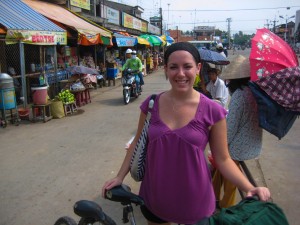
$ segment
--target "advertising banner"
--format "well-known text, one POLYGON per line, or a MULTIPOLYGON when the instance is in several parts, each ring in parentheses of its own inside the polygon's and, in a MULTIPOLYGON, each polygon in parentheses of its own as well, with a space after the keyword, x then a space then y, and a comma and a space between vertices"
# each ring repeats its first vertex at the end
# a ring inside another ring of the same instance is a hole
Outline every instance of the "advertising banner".
POLYGON ((120 13, 119 11, 106 6, 104 6, 104 10, 106 14, 105 13, 105 18, 108 19, 108 22, 113 24, 120 25, 120 13))
POLYGON ((73 6, 81 8, 88 10, 90 10, 90 0, 70 0, 70 4, 73 6))
POLYGON ((140 30, 141 32, 142 28, 142 21, 128 14, 124 13, 122 14, 123 26, 125 27, 133 29, 140 30))
POLYGON ((148 33, 157 34, 155 35, 160 35, 161 31, 160 33, 160 28, 157 27, 149 23, 148 26, 148 33))
POLYGON ((142 22, 142 26, 141 31, 144 33, 148 33, 148 23, 143 21, 142 22))
POLYGON ((8 30, 6 36, 6 43, 8 44, 12 44, 18 42, 16 41, 20 41, 27 44, 40 45, 55 45, 59 44, 62 45, 66 45, 67 43, 67 33, 65 32, 45 31, 38 31, 18 30, 8 30))

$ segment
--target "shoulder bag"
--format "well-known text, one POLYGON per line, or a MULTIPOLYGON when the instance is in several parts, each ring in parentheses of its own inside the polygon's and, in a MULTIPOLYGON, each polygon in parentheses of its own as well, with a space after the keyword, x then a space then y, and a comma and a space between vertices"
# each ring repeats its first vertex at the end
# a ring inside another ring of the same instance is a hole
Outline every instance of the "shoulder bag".
POLYGON ((131 159, 130 166, 130 173, 132 177, 135 181, 142 181, 145 173, 145 162, 147 150, 148 140, 148 130, 150 122, 151 114, 151 109, 153 108, 156 95, 152 95, 150 100, 149 101, 148 110, 147 114, 141 134, 138 141, 136 145, 131 159))

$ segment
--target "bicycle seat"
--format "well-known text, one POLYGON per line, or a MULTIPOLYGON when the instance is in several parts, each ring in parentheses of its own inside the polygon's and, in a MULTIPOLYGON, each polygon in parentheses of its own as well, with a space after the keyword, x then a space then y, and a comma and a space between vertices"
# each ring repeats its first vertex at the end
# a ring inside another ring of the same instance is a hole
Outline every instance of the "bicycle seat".
POLYGON ((92 201, 86 200, 81 200, 76 202, 73 208, 75 214, 83 218, 92 218, 96 220, 94 221, 104 221, 105 219, 105 215, 103 212, 101 207, 96 203, 92 201))
POLYGON ((119 202, 123 205, 128 205, 126 204, 134 203, 137 205, 143 205, 144 203, 143 199, 139 196, 131 192, 130 188, 126 185, 123 184, 106 191, 105 195, 105 199, 106 198, 112 201, 119 202))

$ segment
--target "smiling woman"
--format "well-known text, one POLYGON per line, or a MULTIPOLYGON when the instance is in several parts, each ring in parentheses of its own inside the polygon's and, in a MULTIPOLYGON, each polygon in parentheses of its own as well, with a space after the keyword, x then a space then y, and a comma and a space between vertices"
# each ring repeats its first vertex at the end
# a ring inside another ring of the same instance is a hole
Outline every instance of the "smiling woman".
MULTIPOLYGON (((144 199, 145 205, 141 207, 142 212, 149 224, 171 223, 190 224, 208 224, 208 217, 214 213, 215 207, 215 199, 209 170, 204 151, 208 141, 217 164, 225 176, 250 195, 258 193, 263 200, 269 199, 269 191, 265 188, 254 188, 235 165, 228 153, 226 135, 226 123, 225 119, 227 112, 224 108, 193 89, 194 80, 201 67, 199 51, 189 42, 180 42, 170 45, 164 55, 165 71, 171 85, 170 89, 161 93, 157 94, 151 113, 151 118, 148 133, 148 143, 144 177, 140 187, 139 195, 144 199), (260 192, 265 193, 263 197, 260 192), (200 205, 199 202, 206 202, 200 205)), ((116 177, 107 181, 103 187, 103 197, 105 191, 121 184, 129 171, 133 151, 141 135, 151 95, 140 106, 141 111, 137 133, 127 152, 122 165, 116 177)))

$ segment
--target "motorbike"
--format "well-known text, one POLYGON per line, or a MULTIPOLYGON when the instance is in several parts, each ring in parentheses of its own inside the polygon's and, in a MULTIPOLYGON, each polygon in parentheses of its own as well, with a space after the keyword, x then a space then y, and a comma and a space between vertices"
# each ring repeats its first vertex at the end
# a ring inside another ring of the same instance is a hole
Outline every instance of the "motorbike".
POLYGON ((138 75, 138 71, 137 70, 127 69, 123 71, 123 72, 121 81, 123 86, 123 99, 125 104, 128 104, 130 101, 131 97, 133 97, 138 98, 138 97, 141 93, 142 89, 141 91, 140 79, 138 75))

